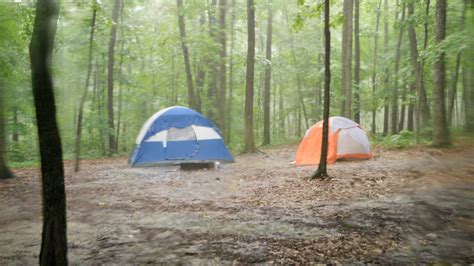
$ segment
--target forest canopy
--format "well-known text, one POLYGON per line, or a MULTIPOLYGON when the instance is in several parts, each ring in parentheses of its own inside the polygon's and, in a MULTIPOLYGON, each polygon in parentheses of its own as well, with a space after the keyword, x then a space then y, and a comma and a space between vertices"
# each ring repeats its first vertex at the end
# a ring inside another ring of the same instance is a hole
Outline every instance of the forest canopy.
MULTIPOLYGON (((72 159, 77 146, 77 127, 81 128, 79 143, 81 157, 90 158, 117 154, 128 155, 143 122, 155 112, 173 105, 190 106, 202 112, 220 127, 228 145, 237 152, 244 149, 246 76, 247 70, 247 12, 245 0, 210 1, 128 1, 118 0, 92 1, 61 1, 52 63, 59 123, 65 158, 72 159), (185 49, 188 59, 183 59, 185 49)), ((443 101, 446 121, 444 128, 464 128, 471 133, 474 128, 472 105, 473 101, 473 9, 471 1, 447 1, 445 38, 437 40, 436 1, 389 1, 383 0, 349 1, 331 3, 331 116, 342 115, 353 119, 376 136, 391 135, 407 132, 421 136, 422 140, 430 143, 437 126, 437 106, 443 101), (442 54, 444 65, 443 98, 436 97, 434 66, 442 54)), ((255 59, 253 120, 255 145, 284 143, 298 141, 310 126, 322 119, 324 72, 323 6, 321 1, 258 0, 254 2, 255 18, 255 59), (273 25, 269 48, 269 22, 273 25), (270 92, 265 94, 266 85, 270 92)), ((4 106, 6 148, 8 161, 16 166, 39 160, 28 56, 28 44, 31 38, 35 7, 31 1, 0 3, 1 32, 0 49, 2 94, 4 106)))

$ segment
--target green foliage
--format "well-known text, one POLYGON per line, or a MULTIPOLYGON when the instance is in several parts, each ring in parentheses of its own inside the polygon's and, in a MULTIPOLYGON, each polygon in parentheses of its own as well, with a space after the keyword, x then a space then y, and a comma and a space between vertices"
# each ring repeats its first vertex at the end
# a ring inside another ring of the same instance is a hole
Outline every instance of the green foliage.
MULTIPOLYGON (((379 145, 386 149, 404 149, 409 148, 418 143, 416 141, 416 136, 414 132, 408 131, 401 131, 400 133, 392 135, 386 136, 381 136, 379 135, 375 137, 374 142, 374 143, 379 145)), ((428 143, 428 139, 426 137, 422 137, 420 144, 421 143, 425 144, 428 143)))
MULTIPOLYGON (((187 105, 187 88, 179 35, 177 14, 181 12, 185 18, 187 39, 195 84, 198 70, 205 72, 203 87, 197 92, 202 100, 204 114, 216 104, 207 97, 212 63, 218 62, 221 47, 210 34, 209 19, 210 1, 184 1, 184 8, 178 12, 175 0, 158 1, 126 1, 122 16, 119 20, 115 60, 115 78, 114 105, 116 125, 118 121, 119 90, 122 94, 119 142, 119 154, 127 156, 133 147, 135 138, 145 120, 158 110, 173 105, 187 105)), ((256 52, 254 114, 256 143, 261 143, 263 118, 263 80, 265 68, 270 65, 272 70, 271 116, 271 133, 272 145, 298 142, 306 130, 298 90, 298 79, 310 126, 321 119, 322 102, 318 99, 321 95, 324 74, 323 53, 323 3, 318 0, 277 1, 273 0, 274 18, 272 60, 268 61, 265 56, 267 1, 256 1, 256 52)), ((32 101, 28 47, 34 16, 34 4, 20 3, 0 3, 0 78, 6 88, 5 102, 8 158, 12 166, 18 166, 17 162, 36 163, 38 159, 35 117, 32 101), (16 133, 20 140, 16 143, 11 136, 16 133)), ((400 105, 416 102, 416 94, 409 89, 414 80, 406 31, 404 36, 398 76, 393 75, 399 23, 395 15, 403 2, 389 1, 387 10, 382 6, 379 29, 375 32, 376 12, 379 0, 360 0, 361 79, 360 88, 362 126, 370 129, 370 113, 374 107, 377 112, 377 129, 381 130, 383 106, 392 95, 394 79, 398 79, 400 91, 400 105), (374 36, 378 36, 378 52, 373 68, 374 36), (384 21, 388 22, 388 45, 384 45, 384 21), (372 94, 372 73, 376 75, 376 91, 372 94)), ((53 59, 54 80, 59 123, 65 158, 72 158, 76 117, 78 104, 85 82, 88 53, 88 45, 93 1, 62 1, 53 59)), ((108 127, 107 120, 107 56, 113 0, 97 1, 97 16, 93 49, 93 71, 84 112, 81 158, 93 158, 106 156, 108 127)), ((464 1, 449 1, 447 37, 440 45, 434 45, 434 4, 427 17, 425 13, 425 1, 416 1, 414 14, 402 26, 415 25, 420 56, 424 61, 425 86, 430 101, 432 84, 431 71, 433 62, 442 51, 446 53, 447 73, 451 75, 457 51, 463 52, 461 71, 474 61, 464 55, 472 50, 473 27, 467 23, 462 31, 459 26, 464 1), (427 49, 423 47, 425 21, 429 28, 427 49)), ((237 0, 235 9, 229 9, 227 15, 227 72, 232 60, 233 74, 233 89, 229 146, 235 154, 243 149, 247 38, 245 1, 237 0), (231 38, 230 25, 231 14, 235 15, 233 51, 230 55, 231 38)), ((338 115, 343 97, 341 91, 341 25, 344 20, 341 1, 331 0, 331 115, 338 115)), ((409 131, 386 137, 375 136, 375 142, 387 148, 405 148, 416 144, 416 137, 409 131)), ((462 94, 459 89, 457 106, 461 106, 462 94)), ((422 143, 429 142, 428 138, 421 138, 422 143)), ((465 14, 472 17, 472 9, 465 14)), ((226 91, 229 97, 230 83, 226 91)), ((464 113, 460 107, 457 113, 464 113)))

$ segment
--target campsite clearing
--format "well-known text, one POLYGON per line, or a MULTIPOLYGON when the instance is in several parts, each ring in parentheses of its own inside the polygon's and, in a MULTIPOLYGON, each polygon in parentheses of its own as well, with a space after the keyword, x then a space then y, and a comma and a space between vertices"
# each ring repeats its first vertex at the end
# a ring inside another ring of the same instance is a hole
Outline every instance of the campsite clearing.
MULTIPOLYGON (((317 167, 299 167, 289 164, 294 158, 295 146, 265 149, 263 154, 237 156, 235 164, 224 165, 221 170, 180 171, 175 167, 145 168, 128 168, 125 159, 85 161, 81 173, 72 174, 72 165, 67 163, 66 187, 67 191, 69 258, 71 263, 145 263, 174 262, 219 264, 269 262, 279 263, 336 262, 385 262, 408 263, 439 262, 443 261, 473 263, 474 233, 474 147, 470 145, 462 148, 440 150, 423 147, 402 151, 384 151, 376 148, 374 159, 365 161, 342 161, 328 167, 332 179, 328 181, 306 179, 317 167)), ((40 245, 41 217, 40 179, 37 170, 17 170, 18 178, 0 181, 0 264, 10 263, 29 264, 36 263, 40 245)))

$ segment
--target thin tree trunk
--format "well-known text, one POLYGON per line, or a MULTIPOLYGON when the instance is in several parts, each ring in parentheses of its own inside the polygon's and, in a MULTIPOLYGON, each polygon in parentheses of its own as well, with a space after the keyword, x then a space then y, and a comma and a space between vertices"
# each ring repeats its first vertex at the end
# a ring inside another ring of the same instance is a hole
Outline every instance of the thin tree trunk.
POLYGON ((216 104, 218 109, 218 125, 222 132, 225 138, 226 124, 225 126, 226 120, 226 83, 226 74, 227 70, 226 65, 227 50, 226 45, 226 13, 227 5, 226 0, 219 0, 219 29, 218 36, 220 47, 220 52, 219 54, 220 60, 218 76, 219 74, 219 87, 217 96, 217 100, 216 104))
POLYGON ((354 20, 354 32, 355 52, 354 81, 354 90, 355 88, 354 97, 354 107, 355 111, 354 115, 354 119, 356 123, 360 123, 360 53, 359 18, 359 0, 354 0, 355 7, 354 20))
POLYGON ((178 15, 178 19, 180 35, 181 44, 186 74, 186 79, 188 90, 188 103, 191 108, 196 109, 198 108, 198 106, 195 95, 194 86, 192 75, 190 62, 189 57, 189 53, 187 45, 185 26, 183 11, 183 0, 177 0, 178 15))
MULTIPOLYGON (((117 121, 116 138, 116 142, 117 150, 118 152, 120 146, 119 142, 122 115, 123 96, 122 75, 123 71, 122 71, 124 52, 124 46, 125 40, 123 28, 124 23, 123 22, 124 1, 122 0, 121 0, 120 21, 121 19, 120 26, 120 32, 122 40, 121 39, 120 50, 120 56, 118 70, 119 83, 118 100, 117 121)), ((154 83, 152 86, 154 93, 155 89, 154 83)), ((154 82, 154 77, 153 79, 153 84, 154 82)), ((153 95, 154 99, 155 95, 153 95)))
POLYGON ((4 179, 11 178, 14 176, 8 168, 6 161, 6 145, 5 124, 5 117, 4 110, 5 106, 4 103, 5 91, 4 84, 0 79, 0 179, 4 179))
POLYGON ((281 86, 279 90, 279 126, 280 130, 279 132, 282 137, 285 133, 285 116, 283 96, 283 87, 281 86))
POLYGON ((256 151, 254 136, 253 116, 254 80, 255 47, 255 11, 254 0, 247 0, 247 9, 248 21, 247 25, 248 29, 248 43, 247 58, 246 81, 245 108, 245 144, 244 153, 250 153, 256 151))
POLYGON ((382 0, 380 0, 378 5, 376 19, 376 23, 374 41, 373 67, 372 80, 372 118, 371 131, 374 135, 376 132, 376 111, 377 113, 376 97, 375 92, 376 94, 376 89, 377 67, 377 63, 378 39, 378 35, 380 16, 380 10, 382 2, 382 0))
POLYGON ((227 143, 231 143, 231 136, 232 114, 232 103, 233 99, 234 77, 234 58, 235 32, 236 11, 235 8, 235 0, 232 0, 231 5, 231 27, 230 32, 231 36, 230 45, 229 68, 229 92, 227 108, 226 113, 227 111, 227 124, 226 122, 227 128, 226 133, 227 135, 225 139, 227 143))
POLYGON ((401 53, 401 47, 403 39, 403 32, 404 28, 403 25, 405 18, 405 1, 402 5, 399 34, 398 36, 398 40, 396 48, 395 65, 395 69, 394 86, 391 97, 391 133, 394 134, 398 133, 397 125, 398 121, 398 94, 399 88, 398 77, 400 61, 401 53))
MULTIPOLYGON (((207 110, 207 117, 213 121, 218 122, 219 117, 217 113, 217 103, 218 99, 217 94, 218 79, 219 69, 219 63, 217 57, 220 55, 212 53, 208 60, 209 77, 206 106, 207 110)), ((212 0, 209 9, 209 34, 211 38, 214 42, 219 43, 218 31, 217 27, 216 16, 216 12, 217 0, 212 0)))
MULTIPOLYGON (((446 146, 450 144, 449 135, 449 130, 447 126, 445 102, 445 65, 444 61, 445 53, 443 50, 437 57, 434 64, 433 89, 433 119, 433 146, 446 146)), ((436 34, 435 43, 439 45, 445 39, 446 29, 446 0, 437 0, 436 5, 436 34)))
POLYGON ((12 134, 12 141, 16 143, 19 141, 18 120, 18 116, 19 110, 18 106, 15 105, 13 108, 13 122, 14 130, 12 134))
POLYGON ((452 82, 452 86, 448 96, 448 102, 447 123, 450 128, 451 127, 453 126, 454 103, 455 99, 457 96, 457 86, 459 74, 460 65, 461 57, 461 51, 458 51, 456 58, 456 64, 453 76, 452 82))
POLYGON ((96 18, 97 8, 97 4, 96 0, 93 0, 92 5, 92 18, 90 28, 89 42, 88 61, 87 71, 84 89, 79 105, 78 113, 77 117, 75 147, 75 158, 74 171, 77 172, 79 171, 80 157, 80 147, 82 131, 82 124, 84 108, 84 105, 86 101, 88 93, 90 80, 92 69, 93 51, 94 35, 96 18))
POLYGON ((329 128, 330 101, 330 83, 331 79, 330 66, 330 29, 329 24, 330 4, 330 0, 325 0, 324 11, 324 18, 325 54, 324 64, 325 66, 324 95, 323 128, 322 141, 320 162, 317 170, 312 176, 312 178, 323 178, 328 177, 327 170, 327 156, 328 150, 329 128))
MULTIPOLYGON (((448 96, 448 103, 447 122, 449 127, 453 126, 454 103, 455 99, 457 96, 457 85, 459 77, 459 71, 460 67, 462 50, 460 50, 457 52, 455 69, 452 80, 452 86, 448 96)), ((464 1, 464 5, 461 18, 461 23, 459 29, 460 31, 464 30, 464 24, 467 7, 467 3, 465 2, 464 1)))
POLYGON ((344 18, 342 33, 342 53, 341 62, 342 66, 341 83, 342 93, 344 97, 343 99, 342 106, 341 115, 348 118, 351 118, 352 98, 352 46, 353 24, 353 0, 344 0, 343 5, 343 10, 344 18))
POLYGON ((56 120, 56 110, 51 69, 50 65, 59 10, 57 2, 53 0, 38 0, 36 4, 36 13, 30 47, 30 57, 32 76, 32 83, 37 123, 41 162, 43 210, 43 226, 41 248, 39 259, 39 265, 67 265, 66 202, 61 142, 56 120))
POLYGON ((175 50, 173 46, 173 49, 171 61, 171 73, 172 71, 171 80, 171 88, 169 101, 171 106, 175 105, 175 100, 174 102, 175 97, 174 95, 176 91, 176 78, 177 74, 175 68, 175 50))
POLYGON ((113 101, 114 81, 115 49, 117 26, 120 7, 120 0, 115 0, 113 9, 112 18, 112 24, 109 44, 108 55, 108 77, 107 81, 108 87, 107 101, 108 123, 109 128, 108 132, 109 140, 109 157, 113 154, 117 153, 117 149, 115 140, 114 117, 113 101))
POLYGON ((399 118, 397 130, 400 131, 402 131, 404 127, 405 121, 405 114, 406 106, 405 102, 406 98, 406 88, 407 87, 403 86, 402 95, 402 103, 400 113, 400 118, 399 118))
POLYGON ((268 0, 268 5, 267 31, 266 50, 266 56, 267 62, 265 70, 264 96, 264 101, 263 105, 264 107, 264 118, 263 127, 264 125, 263 134, 263 141, 262 145, 270 145, 270 107, 271 85, 271 77, 272 43, 272 25, 273 23, 272 0, 268 0))
MULTIPOLYGON (((427 101, 426 92, 423 83, 423 67, 419 60, 419 55, 417 45, 417 40, 415 28, 413 23, 408 23, 408 34, 411 58, 411 61, 415 77, 414 83, 417 96, 417 121, 420 119, 419 117, 421 114, 421 119, 423 122, 424 126, 429 122, 430 116, 430 112, 429 107, 427 101)), ((408 1, 408 15, 413 18, 414 15, 414 4, 413 0, 408 1)), ((417 133, 420 126, 418 122, 417 122, 417 133)), ((427 13, 429 10, 429 0, 427 2, 428 7, 427 13)), ((413 103, 410 104, 412 107, 413 103)), ((427 33, 424 34, 427 36, 427 33)))
MULTIPOLYGON (((408 106, 407 123, 407 130, 409 131, 413 131, 414 129, 414 114, 415 106, 413 100, 410 100, 410 102, 408 106)), ((415 84, 411 84, 410 87, 410 91, 411 95, 416 95, 416 93, 415 84)))
MULTIPOLYGON (((385 54, 388 54, 389 48, 389 43, 388 22, 388 0, 385 0, 384 3, 385 18, 384 21, 384 38, 385 54)), ((383 130, 383 134, 385 137, 388 133, 389 129, 389 109, 388 100, 387 96, 385 96, 384 103, 384 109, 383 130)), ((389 79, 390 81, 390 73, 388 63, 385 69, 385 73, 384 86, 386 91, 389 91, 390 84, 389 79)))
MULTIPOLYGON (((199 112, 203 111, 202 110, 202 101, 201 96, 203 93, 205 79, 206 73, 204 66, 205 60, 199 59, 201 60, 198 64, 197 68, 196 81, 196 93, 197 105, 198 105, 196 110, 199 112)), ((203 12, 200 17, 199 21, 201 28, 204 28, 205 22, 205 15, 203 12)))
MULTIPOLYGON (((302 109, 306 128, 309 128, 308 116, 307 114, 306 107, 304 102, 303 91, 302 93, 303 88, 302 79, 300 75, 300 71, 296 71, 296 77, 299 101, 302 109)), ((291 54, 294 64, 298 63, 295 51, 294 44, 294 40, 290 30, 289 36, 289 40, 290 44, 291 54)), ((288 12, 286 8, 285 11, 285 18, 288 25, 289 27, 290 25, 288 17, 288 12)))
MULTIPOLYGON (((301 109, 297 107, 295 115, 296 119, 296 126, 295 126, 297 130, 296 131, 296 137, 300 138, 302 136, 301 125, 301 109)), ((300 107, 301 107, 301 105, 297 106, 300 107)))

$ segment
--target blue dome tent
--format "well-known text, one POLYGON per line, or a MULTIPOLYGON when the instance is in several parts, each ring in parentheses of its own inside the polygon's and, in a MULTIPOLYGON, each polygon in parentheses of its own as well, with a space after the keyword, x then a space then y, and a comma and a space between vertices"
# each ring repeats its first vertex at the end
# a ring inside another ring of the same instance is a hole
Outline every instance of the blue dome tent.
POLYGON ((142 166, 167 163, 196 163, 219 162, 233 162, 234 160, 224 143, 219 130, 211 121, 193 109, 179 106, 172 106, 156 113, 145 122, 136 140, 136 146, 128 161, 131 166, 142 166))

